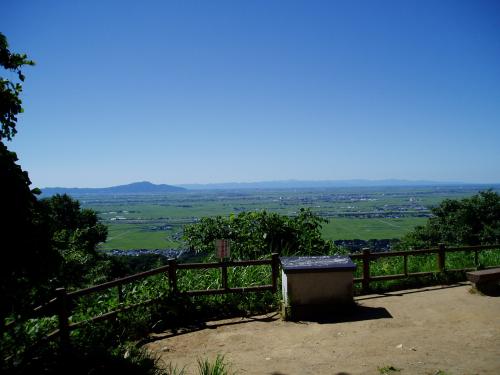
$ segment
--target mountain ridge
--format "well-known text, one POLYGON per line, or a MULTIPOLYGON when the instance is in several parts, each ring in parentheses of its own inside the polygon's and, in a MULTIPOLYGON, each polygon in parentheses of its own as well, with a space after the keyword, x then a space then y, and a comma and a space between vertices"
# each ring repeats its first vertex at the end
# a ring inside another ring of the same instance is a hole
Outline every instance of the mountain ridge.
POLYGON ((499 187, 500 183, 472 183, 419 180, 385 179, 381 180, 354 179, 350 180, 281 180, 275 181, 214 183, 202 184, 180 184, 176 185, 156 184, 147 181, 135 182, 128 184, 114 186, 101 188, 85 188, 47 187, 42 189, 42 196, 49 196, 57 194, 82 195, 147 194, 159 194, 177 192, 197 191, 204 190, 233 190, 256 189, 296 189, 321 188, 387 187, 452 186, 478 186, 499 187))
POLYGON ((187 189, 182 187, 164 184, 156 184, 146 181, 139 182, 135 182, 128 184, 114 186, 101 188, 81 188, 75 187, 71 188, 59 187, 47 187, 42 189, 42 196, 49 196, 57 194, 80 195, 99 195, 122 194, 155 194, 186 191, 187 189))
POLYGON ((197 184, 179 184, 178 186, 183 187, 189 190, 246 189, 301 188, 322 188, 361 187, 382 187, 405 186, 446 186, 469 185, 498 185, 496 184, 466 183, 462 182, 448 182, 424 180, 383 179, 381 180, 355 179, 349 180, 285 180, 273 181, 245 182, 239 183, 235 182, 221 183, 197 184))

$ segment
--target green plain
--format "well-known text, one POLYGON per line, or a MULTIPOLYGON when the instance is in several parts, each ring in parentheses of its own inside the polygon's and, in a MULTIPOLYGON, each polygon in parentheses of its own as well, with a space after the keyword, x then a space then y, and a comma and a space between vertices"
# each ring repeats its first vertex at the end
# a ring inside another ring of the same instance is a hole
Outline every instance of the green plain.
POLYGON ((363 240, 376 239, 386 239, 399 238, 412 230, 415 226, 425 224, 427 218, 416 218, 410 217, 409 218, 391 219, 393 218, 366 219, 333 218, 327 224, 323 225, 323 234, 325 239, 337 240, 350 239, 359 239, 363 240))
POLYGON ((453 187, 433 187, 341 188, 301 190, 293 189, 271 190, 192 191, 159 195, 76 196, 84 207, 96 210, 102 222, 108 226, 109 234, 107 242, 101 245, 101 249, 174 249, 187 247, 182 240, 183 226, 197 222, 200 218, 219 215, 225 216, 246 211, 266 210, 284 215, 294 216, 302 208, 307 208, 330 221, 322 227, 325 239, 338 240, 359 239, 363 240, 400 238, 418 225, 423 225, 431 214, 431 208, 447 198, 458 199, 475 194, 485 187, 463 186, 453 187))

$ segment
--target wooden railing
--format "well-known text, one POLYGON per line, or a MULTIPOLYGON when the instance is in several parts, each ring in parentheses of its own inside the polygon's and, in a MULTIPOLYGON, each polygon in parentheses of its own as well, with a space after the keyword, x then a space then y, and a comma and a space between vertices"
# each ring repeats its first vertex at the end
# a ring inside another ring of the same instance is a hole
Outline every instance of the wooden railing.
MULTIPOLYGON (((225 261, 209 263, 178 263, 176 259, 169 259, 168 264, 158 268, 111 281, 87 288, 69 292, 64 288, 56 288, 56 297, 45 304, 34 309, 34 314, 38 316, 57 315, 58 319, 58 328, 44 337, 48 340, 59 335, 61 350, 65 352, 70 346, 70 332, 86 324, 115 318, 120 313, 143 306, 154 304, 166 297, 162 296, 130 305, 124 305, 124 299, 123 286, 154 275, 163 274, 168 275, 169 293, 174 295, 185 296, 218 295, 222 294, 239 293, 260 292, 267 291, 276 292, 278 287, 279 259, 278 254, 273 253, 270 259, 235 261, 225 261), (70 322, 73 303, 75 299, 88 295, 111 289, 117 288, 119 307, 114 310, 95 316, 83 321, 75 322, 70 322), (221 270, 222 288, 215 289, 193 290, 182 291, 178 289, 178 270, 186 270, 195 269, 204 270, 217 268, 221 270), (245 287, 231 287, 228 283, 228 267, 262 266, 263 265, 271 266, 271 284, 245 287)), ((15 322, 5 326, 7 328, 15 322)))
MULTIPOLYGON (((368 292, 370 289, 370 283, 380 281, 394 280, 418 276, 428 276, 446 272, 459 272, 474 270, 479 266, 479 252, 485 250, 500 249, 500 245, 486 245, 474 246, 452 247, 446 247, 445 244, 439 244, 438 248, 434 248, 415 250, 410 250, 391 252, 372 252, 368 249, 363 249, 362 253, 350 255, 351 259, 361 261, 362 269, 362 277, 353 279, 355 283, 362 283, 362 292, 368 292), (371 276, 371 262, 383 258, 388 258, 403 257, 403 273, 389 275, 371 276), (446 269, 446 253, 461 252, 468 251, 474 252, 474 268, 450 269, 446 269), (436 254, 436 268, 434 271, 422 272, 408 272, 408 257, 415 256, 427 255, 430 254, 436 254)), ((485 268, 491 268, 498 267, 499 265, 494 266, 485 268)))
MULTIPOLYGON (((174 259, 170 259, 167 265, 151 270, 118 279, 91 287, 74 291, 69 293, 63 288, 57 288, 56 297, 44 305, 33 309, 37 316, 52 315, 58 315, 58 329, 46 336, 48 339, 59 336, 62 350, 68 349, 70 332, 85 324, 114 318, 120 313, 142 306, 150 305, 156 303, 166 296, 163 296, 134 304, 124 305, 123 286, 154 275, 163 274, 168 275, 169 292, 176 295, 193 296, 270 291, 274 292, 278 291, 279 263, 279 254, 272 254, 271 259, 238 261, 228 261, 209 263, 179 263, 174 259), (73 301, 77 298, 110 289, 117 288, 119 308, 80 322, 70 322, 73 301), (199 269, 213 269, 218 267, 221 271, 222 288, 201 290, 192 290, 182 291, 177 288, 178 270, 199 269), (260 265, 270 265, 272 284, 244 287, 229 287, 227 272, 229 267, 259 266, 260 265)), ((446 270, 446 253, 465 251, 474 252, 474 263, 477 268, 479 264, 479 252, 485 250, 500 249, 500 245, 492 245, 457 247, 446 247, 443 243, 436 248, 391 252, 372 252, 368 249, 363 249, 362 253, 350 255, 351 259, 360 262, 362 267, 362 277, 353 279, 355 283, 362 283, 362 292, 369 292, 371 282, 402 279, 408 277, 433 275, 439 273, 458 271, 468 271, 476 268, 446 270), (403 257, 403 273, 389 275, 371 276, 371 262, 388 257, 403 257), (436 271, 422 272, 408 272, 408 258, 412 256, 428 255, 429 254, 436 254, 436 271)))

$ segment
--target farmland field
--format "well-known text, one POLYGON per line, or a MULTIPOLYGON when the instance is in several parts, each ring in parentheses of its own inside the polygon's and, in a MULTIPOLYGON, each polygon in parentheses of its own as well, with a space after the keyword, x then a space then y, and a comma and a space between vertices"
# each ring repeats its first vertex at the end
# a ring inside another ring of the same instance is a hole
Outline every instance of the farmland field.
POLYGON ((424 224, 430 215, 430 208, 447 198, 458 199, 472 195, 486 188, 475 186, 457 186, 445 187, 434 187, 340 188, 318 189, 250 190, 191 191, 158 195, 129 195, 99 196, 93 195, 75 196, 85 208, 91 208, 97 211, 102 222, 109 227, 108 241, 100 246, 103 250, 118 249, 177 249, 186 247, 181 238, 184 225, 197 222, 201 217, 221 215, 225 216, 245 211, 266 210, 285 215, 295 215, 300 208, 308 208, 330 221, 322 227, 325 239, 339 240, 360 239, 364 240, 400 238, 416 226, 424 224))
POLYGON ((325 239, 337 240, 348 239, 360 239, 364 240, 375 239, 386 239, 399 238, 406 233, 410 231, 417 225, 422 225, 426 222, 427 218, 419 218, 408 217, 396 219, 391 218, 371 219, 343 218, 334 218, 329 220, 329 223, 323 226, 323 234, 325 239))

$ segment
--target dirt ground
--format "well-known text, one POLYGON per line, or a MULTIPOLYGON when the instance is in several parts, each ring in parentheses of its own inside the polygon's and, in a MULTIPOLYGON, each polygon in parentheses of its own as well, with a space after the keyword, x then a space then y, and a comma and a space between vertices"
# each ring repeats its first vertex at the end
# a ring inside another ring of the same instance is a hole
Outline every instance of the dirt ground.
POLYGON ((197 358, 214 359, 217 354, 223 354, 233 370, 240 374, 272 374, 276 375, 309 374, 380 374, 383 367, 401 370, 388 373, 403 374, 500 374, 500 297, 492 297, 470 293, 471 287, 465 283, 456 286, 435 287, 356 297, 359 307, 356 312, 348 317, 319 321, 284 322, 278 314, 207 322, 205 327, 173 333, 168 331, 158 335, 146 347, 160 357, 164 364, 171 363, 185 369, 188 374, 196 374, 197 358))

